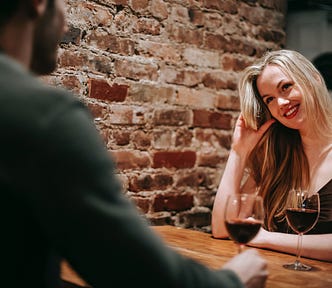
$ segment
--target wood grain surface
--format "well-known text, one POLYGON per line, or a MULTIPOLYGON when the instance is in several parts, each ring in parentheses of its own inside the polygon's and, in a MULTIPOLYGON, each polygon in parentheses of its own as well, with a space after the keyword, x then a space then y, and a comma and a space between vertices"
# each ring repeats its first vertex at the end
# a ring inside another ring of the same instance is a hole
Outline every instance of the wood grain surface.
MULTIPOLYGON (((213 238, 211 234, 193 230, 180 228, 172 226, 153 226, 152 228, 165 242, 165 244, 173 248, 183 255, 190 257, 214 269, 222 267, 223 264, 237 254, 237 246, 231 240, 217 239, 213 238)), ((264 258, 268 261, 269 276, 266 285, 267 288, 301 288, 305 287, 316 288, 332 288, 332 263, 310 259, 302 258, 304 263, 314 267, 313 271, 293 271, 282 268, 282 264, 294 262, 296 256, 269 250, 261 249, 257 249, 264 258)), ((66 262, 62 262, 62 279, 78 286, 76 287, 89 287, 66 262)), ((244 249, 256 249, 247 247, 244 249)))

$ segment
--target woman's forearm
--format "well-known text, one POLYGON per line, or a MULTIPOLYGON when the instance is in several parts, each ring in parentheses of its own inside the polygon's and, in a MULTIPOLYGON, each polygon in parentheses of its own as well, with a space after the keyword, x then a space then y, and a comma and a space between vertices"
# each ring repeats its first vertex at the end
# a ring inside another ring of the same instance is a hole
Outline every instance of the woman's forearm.
POLYGON ((224 223, 224 209, 225 203, 227 196, 234 193, 239 192, 240 188, 241 181, 244 173, 245 165, 245 157, 240 156, 238 153, 233 150, 231 150, 227 161, 226 166, 217 191, 214 203, 212 214, 212 221, 211 225, 212 229, 212 235, 217 238, 223 238, 228 236, 224 223))
MULTIPOLYGON (((253 247, 269 249, 292 254, 296 255, 297 251, 297 247, 298 235, 294 234, 290 234, 275 232, 269 232, 265 230, 261 229, 259 233, 248 245, 253 247)), ((301 256, 320 260, 332 262, 332 234, 310 234, 308 235, 303 235, 302 244, 301 256)))

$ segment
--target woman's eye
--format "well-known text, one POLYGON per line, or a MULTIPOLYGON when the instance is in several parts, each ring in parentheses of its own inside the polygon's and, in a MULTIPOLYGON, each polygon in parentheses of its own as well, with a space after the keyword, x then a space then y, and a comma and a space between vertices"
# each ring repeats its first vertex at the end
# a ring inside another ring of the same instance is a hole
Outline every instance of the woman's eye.
POLYGON ((286 91, 288 88, 292 86, 292 84, 291 83, 287 83, 283 85, 282 86, 282 91, 286 91))
POLYGON ((266 97, 265 99, 265 103, 268 104, 273 100, 273 97, 266 97))

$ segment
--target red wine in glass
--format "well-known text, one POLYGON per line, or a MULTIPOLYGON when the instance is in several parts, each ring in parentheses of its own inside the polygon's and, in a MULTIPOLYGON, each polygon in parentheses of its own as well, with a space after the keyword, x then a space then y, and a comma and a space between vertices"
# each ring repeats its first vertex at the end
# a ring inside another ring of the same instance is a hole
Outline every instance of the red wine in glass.
POLYGON ((230 236, 236 243, 241 244, 245 244, 251 241, 257 234, 262 224, 262 222, 254 219, 230 219, 226 221, 225 225, 228 232, 230 236))
POLYGON ((264 216, 263 201, 262 197, 255 194, 232 194, 234 195, 229 195, 226 201, 225 212, 225 226, 228 232, 230 238, 238 245, 239 249, 239 253, 242 251, 243 247, 255 237, 259 231, 261 226, 263 223, 264 216))
POLYGON ((288 224, 294 232, 298 233, 297 252, 296 259, 294 263, 284 264, 283 267, 287 269, 301 271, 308 271, 312 269, 312 267, 304 264, 301 261, 302 238, 303 234, 309 231, 314 227, 317 222, 319 216, 320 210, 320 203, 319 194, 308 195, 307 191, 299 189, 294 189, 289 192, 287 199, 286 213, 286 217, 288 224))
POLYGON ((286 215, 289 225, 292 229, 294 231, 298 233, 305 233, 309 231, 315 224, 317 220, 318 216, 318 210, 302 208, 287 208, 286 211, 286 215))

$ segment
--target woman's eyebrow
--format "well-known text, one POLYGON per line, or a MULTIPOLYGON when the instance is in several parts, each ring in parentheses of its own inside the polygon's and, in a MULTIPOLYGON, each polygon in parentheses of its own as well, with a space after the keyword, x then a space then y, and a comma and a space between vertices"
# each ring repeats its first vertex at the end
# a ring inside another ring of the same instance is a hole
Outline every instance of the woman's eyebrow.
MULTIPOLYGON (((282 78, 278 83, 276 86, 277 89, 279 89, 282 84, 282 83, 286 80, 282 78)), ((263 99, 271 95, 269 94, 265 94, 261 96, 263 99)))

